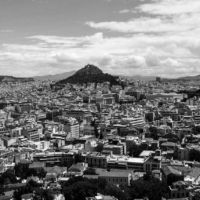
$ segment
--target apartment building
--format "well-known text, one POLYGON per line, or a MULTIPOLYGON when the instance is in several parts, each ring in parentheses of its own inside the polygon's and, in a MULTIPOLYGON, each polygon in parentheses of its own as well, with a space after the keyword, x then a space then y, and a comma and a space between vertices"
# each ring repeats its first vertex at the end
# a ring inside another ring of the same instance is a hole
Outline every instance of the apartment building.
POLYGON ((91 124, 85 124, 84 127, 83 134, 86 135, 95 135, 95 127, 90 125, 91 124))
POLYGON ((138 142, 139 139, 138 136, 127 136, 125 139, 126 146, 126 150, 127 152, 125 153, 129 152, 130 147, 137 142, 138 142))
POLYGON ((28 138, 28 140, 37 142, 40 141, 40 136, 42 133, 42 128, 39 124, 39 127, 38 125, 34 123, 30 123, 26 125, 21 129, 21 135, 26 136, 24 137, 28 138))
POLYGON ((88 166, 94 166, 105 167, 107 166, 107 162, 109 158, 109 156, 100 154, 100 153, 95 152, 93 153, 87 154, 85 157, 85 162, 88 163, 88 166))
POLYGON ((90 118, 92 116, 90 112, 91 111, 75 110, 64 110, 63 112, 63 116, 67 117, 71 117, 75 118, 79 121, 85 121, 83 120, 87 121, 89 117, 90 118))
POLYGON ((127 118, 123 118, 124 121, 128 124, 130 124, 128 125, 134 128, 143 128, 145 124, 145 120, 143 116, 134 116, 136 117, 127 118))
POLYGON ((190 191, 191 193, 194 189, 194 187, 186 182, 182 181, 179 181, 174 183, 173 182, 172 186, 169 186, 170 193, 170 197, 173 198, 182 198, 189 197, 190 191))
POLYGON ((124 153, 124 145, 122 144, 115 145, 109 144, 105 144, 107 145, 104 145, 103 149, 103 153, 106 152, 110 152, 111 153, 112 151, 112 154, 121 155, 125 154, 124 153))
POLYGON ((63 129, 65 132, 69 133, 69 137, 72 138, 78 138, 80 134, 80 126, 78 122, 75 118, 69 117, 71 118, 61 118, 60 121, 64 126, 63 129))
POLYGON ((21 127, 17 127, 15 128, 10 130, 10 133, 11 137, 17 137, 21 136, 21 132, 22 128, 21 127))
POLYGON ((114 168, 125 169, 129 169, 139 171, 144 171, 144 168, 145 158, 135 158, 127 156, 121 156, 115 155, 111 155, 107 162, 107 168, 114 168))
POLYGON ((17 104, 16 106, 16 110, 20 113, 22 113, 26 111, 27 112, 31 111, 33 108, 32 104, 30 103, 20 103, 22 104, 17 104))
POLYGON ((72 152, 66 152, 68 153, 62 152, 45 152, 43 153, 35 153, 33 156, 33 160, 37 162, 43 162, 50 165, 55 165, 63 161, 64 159, 66 163, 73 163, 75 154, 72 152))
POLYGON ((162 166, 161 164, 162 158, 162 156, 152 156, 148 157, 145 161, 144 166, 144 171, 150 172, 154 170, 160 170, 162 166))

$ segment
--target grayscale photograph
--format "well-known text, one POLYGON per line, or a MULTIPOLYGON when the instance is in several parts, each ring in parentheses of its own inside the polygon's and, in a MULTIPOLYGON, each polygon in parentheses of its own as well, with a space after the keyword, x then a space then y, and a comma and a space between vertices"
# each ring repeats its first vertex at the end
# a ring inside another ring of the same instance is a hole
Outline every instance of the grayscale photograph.
POLYGON ((200 0, 0 0, 0 200, 200 200, 200 0))

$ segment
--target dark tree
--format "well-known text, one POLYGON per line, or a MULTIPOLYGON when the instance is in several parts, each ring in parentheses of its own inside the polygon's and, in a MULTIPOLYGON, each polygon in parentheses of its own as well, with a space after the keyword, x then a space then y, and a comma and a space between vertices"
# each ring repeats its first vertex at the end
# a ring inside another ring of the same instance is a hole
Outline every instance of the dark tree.
POLYGON ((77 182, 68 187, 67 186, 64 190, 64 195, 67 200, 85 200, 87 196, 88 197, 93 197, 97 194, 98 188, 96 185, 89 183, 85 181, 79 181, 81 182, 77 182))
POLYGON ((17 183, 17 181, 16 177, 12 172, 8 171, 4 172, 0 177, 0 182, 3 186, 4 185, 10 184, 17 183))
POLYGON ((105 146, 101 143, 99 143, 95 149, 96 152, 100 152, 100 154, 103 150, 103 146, 105 146))
POLYGON ((173 174, 169 174, 167 177, 167 184, 170 185, 171 185, 175 182, 182 180, 183 182, 183 176, 173 174))
POLYGON ((195 149, 191 149, 189 153, 189 158, 191 161, 195 161, 193 160, 200 162, 200 152, 199 151, 195 149))
POLYGON ((135 157, 139 157, 139 156, 143 150, 147 150, 145 149, 140 145, 133 144, 130 148, 129 151, 129 156, 135 157))
POLYGON ((106 188, 105 189, 105 194, 108 195, 116 197, 118 200, 127 200, 128 198, 128 193, 123 190, 120 188, 116 186, 111 184, 107 184, 106 188))
POLYGON ((160 200, 163 198, 161 197, 168 198, 169 196, 167 188, 167 185, 160 181, 160 180, 153 177, 152 176, 149 180, 145 180, 141 178, 135 181, 133 181, 131 182, 131 186, 129 191, 130 199, 140 199, 147 198, 153 200, 160 200))
POLYGON ((90 167, 88 168, 84 171, 85 176, 86 175, 96 175, 97 174, 95 169, 90 167))
POLYGON ((158 139, 158 133, 157 135, 158 132, 156 127, 153 126, 149 128, 150 136, 151 137, 156 140, 158 139))

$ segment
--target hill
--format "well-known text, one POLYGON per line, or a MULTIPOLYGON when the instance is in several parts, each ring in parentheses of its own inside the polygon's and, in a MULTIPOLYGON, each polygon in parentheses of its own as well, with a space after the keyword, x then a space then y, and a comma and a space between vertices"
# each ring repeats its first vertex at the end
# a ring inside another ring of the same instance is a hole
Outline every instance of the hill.
POLYGON ((40 81, 47 80, 58 81, 69 77, 75 74, 77 72, 75 71, 69 71, 71 72, 67 72, 53 75, 38 76, 32 77, 32 78, 36 80, 42 80, 40 81))
POLYGON ((79 70, 73 75, 67 78, 56 83, 57 85, 69 83, 76 84, 81 84, 86 83, 84 84, 91 83, 97 83, 110 82, 111 85, 119 85, 118 77, 110 75, 110 74, 105 73, 97 67, 93 65, 88 64, 83 68, 79 70))
POLYGON ((35 80, 32 78, 22 78, 10 76, 0 76, 0 81, 1 83, 6 82, 4 83, 9 82, 30 82, 35 80))

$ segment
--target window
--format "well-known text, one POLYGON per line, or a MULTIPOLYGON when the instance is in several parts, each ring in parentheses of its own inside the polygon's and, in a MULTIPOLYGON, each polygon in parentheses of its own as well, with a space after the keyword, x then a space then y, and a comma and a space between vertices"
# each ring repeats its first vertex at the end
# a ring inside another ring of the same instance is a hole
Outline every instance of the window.
POLYGON ((150 164, 146 164, 146 170, 149 171, 150 171, 150 164))

